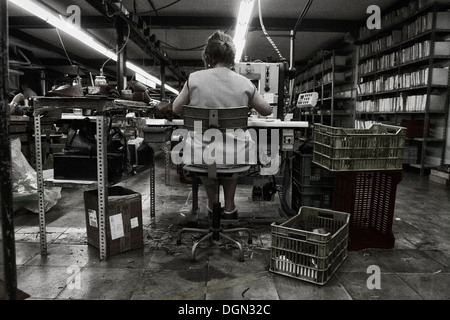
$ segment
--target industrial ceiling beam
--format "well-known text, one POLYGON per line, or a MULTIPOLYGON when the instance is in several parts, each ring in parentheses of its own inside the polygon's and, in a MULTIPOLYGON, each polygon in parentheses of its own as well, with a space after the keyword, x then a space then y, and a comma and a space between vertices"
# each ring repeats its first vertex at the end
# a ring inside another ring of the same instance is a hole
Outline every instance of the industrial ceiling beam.
POLYGON ((86 2, 113 23, 114 19, 119 16, 130 25, 130 39, 146 53, 152 57, 160 63, 165 65, 173 74, 183 80, 186 80, 186 75, 184 75, 178 67, 174 65, 168 57, 167 54, 159 50, 152 41, 150 41, 149 37, 145 35, 143 31, 139 29, 137 25, 130 20, 130 17, 125 14, 113 1, 109 0, 100 1, 92 0, 86 0, 86 2), (110 15, 114 12, 113 16, 110 15))
MULTIPOLYGON (((232 17, 206 17, 184 16, 152 16, 150 28, 159 29, 212 29, 228 29, 236 24, 236 18, 232 17)), ((361 27, 361 21, 325 19, 305 19, 299 26, 298 31, 311 32, 347 32, 361 27)), ((9 20, 10 29, 45 29, 53 27, 37 17, 29 16, 27 17, 10 17, 9 20)), ((113 25, 113 21, 109 18, 105 16, 83 16, 81 20, 81 29, 110 29, 113 25)), ((264 25, 267 31, 290 31, 295 26, 297 19, 283 19, 266 17, 264 20, 264 25)), ((257 30, 261 28, 260 23, 258 18, 254 18, 250 24, 250 29, 257 30)))
MULTIPOLYGON (((151 18, 151 27, 157 29, 177 29, 181 28, 186 29, 227 29, 236 25, 236 18, 228 17, 204 17, 182 16, 159 16, 151 18)), ((299 31, 312 32, 347 32, 352 30, 361 26, 361 22, 357 21, 345 20, 321 19, 305 19, 298 28, 299 31)), ((289 32, 295 26, 297 19, 288 19, 272 18, 266 17, 264 20, 264 26, 267 31, 284 31, 289 32)), ((249 29, 253 30, 261 30, 259 18, 254 18, 250 23, 249 29)))
MULTIPOLYGON (((35 16, 29 16, 23 17, 13 16, 9 18, 9 24, 10 30, 19 29, 50 29, 55 27, 35 16)), ((113 23, 105 17, 101 16, 82 16, 81 23, 80 27, 85 30, 90 29, 109 29, 113 28, 113 23)))
MULTIPOLYGON (((27 48, 33 47, 38 48, 43 48, 48 51, 56 54, 62 57, 66 57, 64 50, 40 39, 30 35, 25 32, 15 29, 17 30, 10 30, 9 34, 10 38, 10 43, 18 45, 22 44, 26 44, 27 48)), ((71 53, 70 57, 72 64, 78 67, 83 68, 89 70, 98 70, 98 65, 92 64, 92 60, 86 59, 71 53)), ((61 58, 60 61, 66 60, 63 65, 71 65, 67 59, 61 58)), ((43 65, 47 65, 43 62, 45 61, 40 60, 43 65)))

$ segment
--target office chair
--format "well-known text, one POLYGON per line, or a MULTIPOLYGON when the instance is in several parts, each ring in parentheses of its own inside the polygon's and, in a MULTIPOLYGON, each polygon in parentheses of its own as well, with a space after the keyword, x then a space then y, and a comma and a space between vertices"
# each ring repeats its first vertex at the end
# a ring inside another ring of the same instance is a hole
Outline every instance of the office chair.
MULTIPOLYGON (((237 246, 239 250, 239 261, 244 261, 243 249, 241 243, 228 235, 230 233, 238 232, 242 231, 248 233, 248 243, 252 244, 252 233, 250 229, 246 228, 240 228, 224 229, 221 224, 221 204, 219 199, 220 185, 218 180, 222 177, 230 177, 236 174, 241 174, 250 170, 250 165, 235 166, 228 168, 218 168, 215 162, 206 166, 190 165, 186 165, 182 168, 196 179, 202 176, 206 176, 215 181, 215 201, 213 205, 211 227, 207 229, 189 228, 183 228, 178 235, 177 244, 181 245, 181 235, 187 232, 204 234, 204 236, 193 244, 192 249, 192 260, 195 261, 195 252, 198 245, 202 242, 208 239, 213 240, 218 240, 222 238, 229 240, 237 246)), ((208 129, 214 128, 224 132, 228 129, 239 129, 246 130, 248 121, 248 107, 241 107, 221 109, 214 109, 192 106, 183 106, 184 127, 189 131, 194 132, 194 122, 201 121, 202 134, 208 129)), ((197 183, 193 180, 193 189, 198 187, 197 183)), ((196 205, 192 209, 197 210, 196 205)))

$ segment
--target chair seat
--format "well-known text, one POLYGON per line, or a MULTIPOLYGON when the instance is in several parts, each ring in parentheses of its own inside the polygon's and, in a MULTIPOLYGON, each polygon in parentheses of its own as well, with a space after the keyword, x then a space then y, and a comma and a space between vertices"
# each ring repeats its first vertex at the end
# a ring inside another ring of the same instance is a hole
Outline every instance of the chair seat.
MULTIPOLYGON (((216 170, 217 175, 231 175, 241 173, 248 171, 252 167, 249 165, 244 165, 240 166, 233 166, 225 168, 220 168, 219 166, 216 170)), ((203 174, 207 175, 208 173, 208 167, 204 166, 192 165, 185 165, 183 168, 184 170, 195 173, 198 175, 202 175, 203 174)))

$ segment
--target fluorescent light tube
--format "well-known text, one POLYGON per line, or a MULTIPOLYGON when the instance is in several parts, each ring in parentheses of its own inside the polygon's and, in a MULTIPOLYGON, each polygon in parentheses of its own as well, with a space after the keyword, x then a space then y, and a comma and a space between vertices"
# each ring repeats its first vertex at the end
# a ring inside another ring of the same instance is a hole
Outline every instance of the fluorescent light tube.
POLYGON ((240 4, 239 12, 235 30, 234 41, 236 48, 236 53, 235 62, 239 62, 241 59, 243 51, 245 46, 248 29, 249 22, 253 9, 255 0, 242 0, 240 4))
POLYGON ((143 76, 141 73, 136 72, 135 77, 136 80, 140 82, 149 87, 156 88, 156 83, 148 78, 148 77, 143 76))
MULTIPOLYGON (((117 61, 117 55, 112 51, 101 44, 88 34, 82 30, 75 28, 73 24, 68 23, 59 17, 53 14, 33 1, 29 0, 10 0, 8 1, 36 16, 71 36, 103 55, 112 60, 117 61)), ((144 82, 149 83, 151 87, 156 88, 156 85, 161 85, 161 81, 157 78, 149 74, 142 69, 128 62, 126 64, 129 69, 135 72, 144 78, 149 79, 144 82)), ((165 84, 166 89, 176 94, 180 92, 165 84)))

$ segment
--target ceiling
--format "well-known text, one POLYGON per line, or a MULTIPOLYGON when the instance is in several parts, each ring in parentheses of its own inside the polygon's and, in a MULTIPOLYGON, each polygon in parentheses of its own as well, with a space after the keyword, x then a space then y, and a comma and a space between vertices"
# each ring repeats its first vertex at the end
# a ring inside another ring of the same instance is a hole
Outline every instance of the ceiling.
MULTIPOLYGON (((87 31, 105 45, 114 50, 117 42, 117 27, 124 16, 130 28, 123 26, 127 59, 159 78, 164 64, 164 79, 169 85, 179 88, 190 73, 202 68, 201 52, 208 36, 216 30, 222 30, 233 36, 240 0, 43 0, 39 2, 63 17, 69 17, 72 13, 67 13, 67 8, 72 5, 79 6, 81 15, 81 28, 87 31)), ((354 32, 364 25, 369 15, 366 11, 369 6, 375 4, 383 11, 399 0, 340 0, 314 0, 308 4, 308 0, 260 0, 255 2, 244 54, 249 61, 277 62, 283 59, 290 63, 291 49, 291 30, 295 31, 293 51, 294 55, 294 66, 298 68, 305 64, 317 51, 343 42, 348 44, 352 42, 354 32), (263 33, 263 25, 272 42, 263 33)), ((37 61, 25 67, 45 66, 46 69, 54 70, 72 76, 80 74, 82 78, 88 78, 90 72, 96 75, 104 63, 107 76, 114 77, 116 73, 116 63, 107 59, 66 34, 55 29, 44 21, 33 16, 10 2, 8 11, 9 23, 10 47, 30 50, 37 61)))

